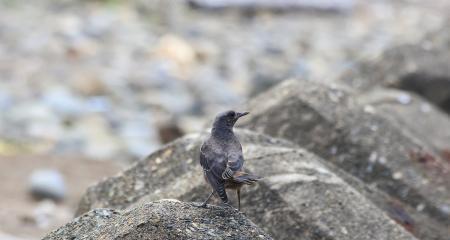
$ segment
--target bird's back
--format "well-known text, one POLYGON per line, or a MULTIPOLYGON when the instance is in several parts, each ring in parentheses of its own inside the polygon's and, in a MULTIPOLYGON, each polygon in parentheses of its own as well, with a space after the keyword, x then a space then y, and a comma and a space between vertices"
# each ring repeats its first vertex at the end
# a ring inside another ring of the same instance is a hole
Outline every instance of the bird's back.
POLYGON ((200 162, 203 168, 208 168, 214 167, 218 170, 224 171, 228 162, 234 162, 239 169, 233 169, 236 171, 241 169, 244 161, 243 157, 241 144, 238 140, 234 135, 227 138, 218 138, 213 135, 211 135, 203 144, 201 148, 200 155, 200 162))

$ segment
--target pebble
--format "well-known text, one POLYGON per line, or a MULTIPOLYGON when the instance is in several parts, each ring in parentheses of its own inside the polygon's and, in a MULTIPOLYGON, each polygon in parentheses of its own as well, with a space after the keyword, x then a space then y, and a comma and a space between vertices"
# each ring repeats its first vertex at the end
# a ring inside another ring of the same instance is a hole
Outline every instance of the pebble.
POLYGON ((403 178, 403 174, 400 172, 396 172, 392 175, 393 179, 398 180, 402 178, 403 178))
POLYGON ((401 94, 397 97, 397 101, 400 103, 405 105, 410 103, 411 102, 411 98, 409 94, 403 93, 401 94))
POLYGON ((78 115, 85 111, 85 106, 84 102, 82 98, 74 94, 68 89, 64 87, 56 87, 48 90, 42 100, 42 104, 47 106, 54 111, 63 115, 70 115, 68 116, 78 115))
POLYGON ((63 176, 59 171, 51 169, 35 169, 31 174, 29 178, 29 191, 32 196, 36 199, 49 199, 55 201, 59 201, 63 200, 66 196, 67 191, 63 176))
POLYGON ((44 200, 39 203, 37 207, 33 210, 33 215, 35 223, 39 228, 48 228, 50 225, 54 217, 56 209, 55 203, 51 201, 47 200, 44 200))

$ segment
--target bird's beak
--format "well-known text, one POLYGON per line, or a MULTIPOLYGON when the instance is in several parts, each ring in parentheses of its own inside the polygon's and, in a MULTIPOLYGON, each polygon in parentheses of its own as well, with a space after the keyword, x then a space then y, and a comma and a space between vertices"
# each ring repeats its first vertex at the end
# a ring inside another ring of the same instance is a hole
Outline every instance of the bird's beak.
POLYGON ((249 114, 249 112, 245 112, 239 113, 240 112, 236 113, 236 120, 244 116, 249 114))

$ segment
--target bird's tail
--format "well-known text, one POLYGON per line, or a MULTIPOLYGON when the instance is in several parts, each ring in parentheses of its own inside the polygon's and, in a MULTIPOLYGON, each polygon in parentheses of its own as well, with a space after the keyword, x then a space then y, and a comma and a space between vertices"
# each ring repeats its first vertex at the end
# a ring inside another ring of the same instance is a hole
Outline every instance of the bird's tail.
POLYGON ((251 185, 258 181, 262 179, 262 177, 259 177, 248 173, 242 172, 236 172, 233 176, 233 181, 236 181, 234 182, 244 184, 251 185))

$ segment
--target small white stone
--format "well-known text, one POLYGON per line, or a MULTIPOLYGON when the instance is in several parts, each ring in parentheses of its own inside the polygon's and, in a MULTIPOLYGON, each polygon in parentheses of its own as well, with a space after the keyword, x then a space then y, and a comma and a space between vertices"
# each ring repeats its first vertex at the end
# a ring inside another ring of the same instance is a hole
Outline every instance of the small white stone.
POLYGON ((393 178, 397 180, 402 178, 403 176, 404 175, 400 172, 395 172, 392 176, 393 178))
POLYGON ((373 163, 376 162, 377 158, 377 153, 376 152, 372 152, 369 157, 369 161, 373 163))
POLYGON ((420 212, 423 211, 424 207, 425 209, 425 204, 423 203, 419 203, 421 204, 417 205, 416 210, 420 212))
POLYGON ((409 94, 403 93, 401 94, 397 97, 397 101, 400 103, 405 105, 410 103, 411 102, 411 98, 409 94))
POLYGON ((363 112, 374 114, 376 111, 374 107, 370 105, 365 105, 363 110, 365 111, 363 112))

